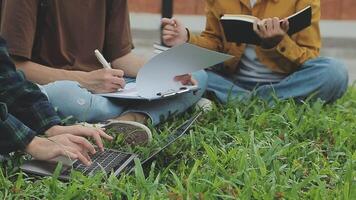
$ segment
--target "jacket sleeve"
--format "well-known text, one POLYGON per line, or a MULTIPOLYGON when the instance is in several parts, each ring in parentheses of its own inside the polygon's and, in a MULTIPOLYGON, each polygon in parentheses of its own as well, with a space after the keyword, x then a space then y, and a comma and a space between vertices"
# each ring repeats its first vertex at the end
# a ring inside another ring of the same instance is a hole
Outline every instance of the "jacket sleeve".
POLYGON ((55 125, 60 124, 60 119, 53 108, 48 101, 47 97, 41 92, 38 86, 26 80, 24 76, 20 71, 16 71, 15 67, 9 56, 3 39, 0 39, 0 101, 6 104, 9 112, 15 117, 37 133, 44 133, 46 130, 55 125))
POLYGON ((206 6, 206 25, 205 29, 200 35, 196 35, 190 34, 189 43, 191 43, 201 47, 217 51, 223 51, 223 43, 221 26, 220 25, 219 20, 214 13, 214 8, 213 10, 214 2, 207 1, 206 6))
POLYGON ((0 154, 6 154, 15 151, 20 150, 24 150, 28 144, 32 141, 35 136, 35 132, 21 122, 13 116, 8 113, 7 108, 5 103, 0 102, 0 154))
POLYGON ((314 58, 318 57, 320 53, 321 43, 321 37, 319 25, 320 17, 321 13, 320 8, 320 0, 312 0, 308 1, 304 0, 300 0, 296 5, 296 10, 301 10, 309 5, 313 6, 312 7, 312 22, 311 26, 300 32, 291 37, 287 35, 281 41, 275 48, 271 49, 262 50, 263 53, 258 55, 265 60, 271 59, 276 62, 277 66, 281 71, 290 73, 294 71, 307 61, 314 58), (286 69, 285 66, 290 66, 293 68, 286 69))

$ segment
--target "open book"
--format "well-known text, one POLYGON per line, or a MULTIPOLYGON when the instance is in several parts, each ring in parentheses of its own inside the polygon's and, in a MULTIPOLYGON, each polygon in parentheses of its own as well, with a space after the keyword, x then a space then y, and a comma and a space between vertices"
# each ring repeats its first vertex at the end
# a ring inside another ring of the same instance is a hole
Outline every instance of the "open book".
MULTIPOLYGON (((220 21, 223 27, 226 38, 228 42, 244 43, 248 44, 261 45, 261 38, 254 32, 253 28, 253 24, 258 18, 248 15, 234 15, 226 14, 221 17, 220 21)), ((312 17, 312 10, 311 6, 307 6, 307 7, 296 13, 288 17, 287 18, 289 22, 289 28, 288 35, 292 35, 310 26, 312 17)))
POLYGON ((200 89, 196 86, 187 86, 183 85, 179 82, 173 79, 177 76, 187 74, 201 70, 223 62, 228 59, 232 58, 232 56, 202 48, 191 44, 186 43, 181 45, 171 48, 157 55, 147 62, 139 71, 136 79, 136 83, 128 83, 125 88, 115 93, 98 94, 102 96, 115 98, 134 99, 139 99, 154 100, 176 95, 187 92, 200 89))

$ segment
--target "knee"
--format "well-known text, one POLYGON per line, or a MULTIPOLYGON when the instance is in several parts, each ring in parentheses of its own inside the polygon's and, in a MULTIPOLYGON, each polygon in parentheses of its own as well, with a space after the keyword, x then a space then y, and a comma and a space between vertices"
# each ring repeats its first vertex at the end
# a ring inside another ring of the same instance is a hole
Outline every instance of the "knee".
POLYGON ((202 89, 200 90, 205 90, 207 88, 208 76, 206 72, 204 71, 206 70, 202 70, 195 72, 192 74, 194 79, 198 82, 198 86, 202 89))
POLYGON ((63 117, 72 117, 79 121, 83 121, 92 122, 102 121, 113 118, 118 116, 118 110, 115 105, 109 100, 107 98, 91 94, 88 90, 80 87, 79 83, 71 81, 58 81, 44 86, 45 91, 48 95, 50 101, 53 106, 58 109, 58 113, 63 117))
POLYGON ((331 58, 323 58, 323 62, 321 69, 321 75, 324 82, 323 84, 328 88, 341 91, 346 91, 348 84, 348 72, 347 68, 344 63, 338 60, 331 58))
POLYGON ((119 117, 122 112, 122 110, 118 107, 111 105, 91 105, 86 111, 84 115, 83 114, 78 116, 78 118, 82 121, 91 122, 89 123, 94 123, 106 121, 110 119, 114 119, 118 117, 119 117))
POLYGON ((319 58, 313 65, 318 72, 318 76, 316 78, 320 79, 319 86, 319 98, 329 103, 336 101, 339 98, 346 92, 348 85, 348 72, 346 66, 342 62, 332 58, 319 58))
POLYGON ((77 90, 79 90, 81 89, 79 84, 78 82, 70 81, 56 81, 43 86, 43 88, 50 99, 52 99, 50 98, 56 99, 61 96, 69 96, 68 93, 72 93, 74 91, 76 94, 77 90))

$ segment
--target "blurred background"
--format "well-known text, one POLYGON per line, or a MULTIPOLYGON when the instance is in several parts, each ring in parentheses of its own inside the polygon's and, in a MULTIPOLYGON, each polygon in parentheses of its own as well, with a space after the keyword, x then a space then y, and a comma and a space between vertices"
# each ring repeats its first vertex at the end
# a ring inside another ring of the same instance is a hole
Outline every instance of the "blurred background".
MULTIPOLYGON (((131 14, 131 24, 133 32, 134 43, 136 47, 135 51, 139 54, 148 57, 153 57, 153 50, 152 43, 160 41, 160 22, 161 16, 169 16, 173 15, 177 18, 181 19, 188 28, 193 32, 199 33, 204 29, 205 25, 204 9, 205 7, 205 0, 128 0, 131 14)), ((350 84, 356 80, 356 0, 320 0, 322 9, 322 20, 320 25, 323 39, 322 55, 335 57, 344 61, 348 65, 350 76, 350 84)))

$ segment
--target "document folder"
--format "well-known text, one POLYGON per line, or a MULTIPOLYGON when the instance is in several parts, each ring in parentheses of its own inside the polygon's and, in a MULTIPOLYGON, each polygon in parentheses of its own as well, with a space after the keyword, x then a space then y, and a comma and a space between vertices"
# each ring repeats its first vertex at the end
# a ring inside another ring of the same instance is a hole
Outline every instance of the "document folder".
POLYGON ((136 79, 136 83, 128 83, 124 89, 114 93, 100 94, 102 96, 115 98, 134 99, 141 99, 152 100, 170 97, 184 93, 199 90, 198 86, 184 85, 173 79, 177 76, 192 73, 215 65, 223 62, 228 59, 232 58, 232 56, 199 47, 191 44, 186 43, 175 47, 171 48, 157 55, 147 62, 139 71, 136 79))

